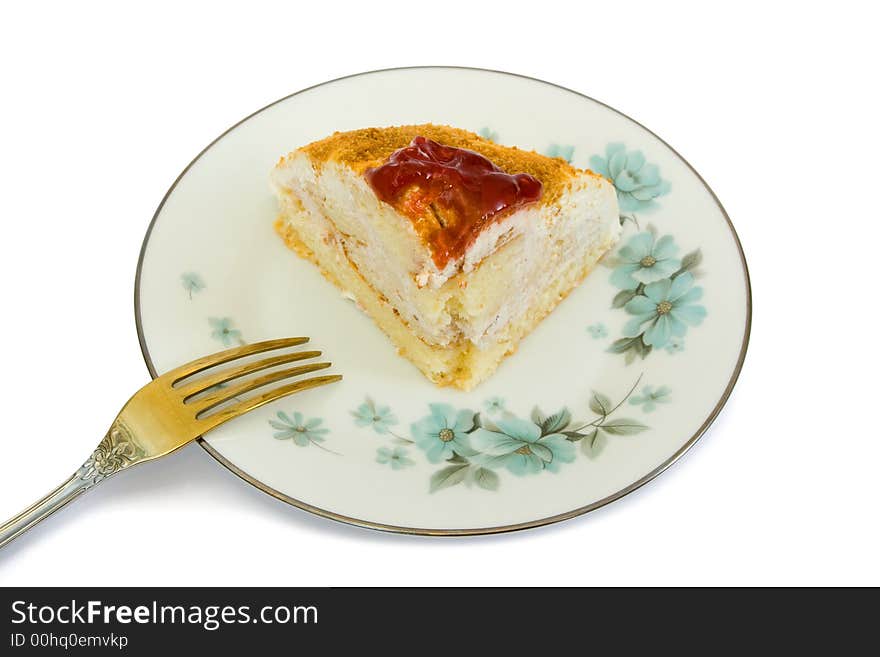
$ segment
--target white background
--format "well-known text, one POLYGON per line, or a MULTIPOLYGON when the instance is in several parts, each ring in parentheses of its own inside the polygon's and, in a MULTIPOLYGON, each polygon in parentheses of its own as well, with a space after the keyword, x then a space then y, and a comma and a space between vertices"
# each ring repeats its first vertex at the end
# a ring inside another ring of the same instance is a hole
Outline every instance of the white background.
POLYGON ((719 195, 739 231, 751 268, 755 316, 750 350, 739 384, 718 421, 690 453, 656 481, 608 507, 560 525, 507 535, 458 539, 386 535, 322 520, 272 499, 240 481, 194 445, 161 462, 134 469, 112 480, 0 551, 0 585, 427 585, 880 584, 877 474, 880 446, 877 393, 880 237, 880 160, 876 20, 863 3, 737 3, 721 10, 712 3, 630 2, 302 3, 151 3, 136 11, 115 3, 20 3, 5 9, 0 29, 0 217, 1 344, 0 517, 11 516, 66 478, 89 454, 128 395, 149 379, 136 342, 132 300, 135 266, 144 232, 158 202, 181 169, 212 139, 243 116, 290 92, 339 76, 393 65, 446 64, 509 70, 573 88, 618 108, 656 132, 688 159, 719 195))

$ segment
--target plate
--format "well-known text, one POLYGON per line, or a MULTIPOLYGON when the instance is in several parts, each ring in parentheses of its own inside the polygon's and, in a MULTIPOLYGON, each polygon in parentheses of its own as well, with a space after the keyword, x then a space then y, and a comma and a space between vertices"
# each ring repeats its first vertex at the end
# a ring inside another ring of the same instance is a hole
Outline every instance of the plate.
POLYGON ((646 128, 604 104, 553 84, 503 72, 445 67, 379 70, 331 81, 281 99, 241 121, 208 146, 182 173, 160 204, 144 240, 136 282, 137 327, 144 356, 153 377, 187 360, 236 344, 292 335, 308 335, 345 377, 342 382, 280 400, 219 428, 199 441, 211 455, 242 478, 275 497, 325 517, 375 529, 428 534, 479 534, 534 527, 573 517, 622 497, 662 472, 698 440, 726 402, 742 366, 749 335, 751 307, 747 264, 732 224, 712 191, 679 154, 646 128), (442 123, 473 130, 494 141, 557 156, 607 175, 617 187, 624 233, 618 248, 521 344, 490 379, 470 392, 435 387, 395 350, 378 328, 309 264, 287 249, 272 230, 277 207, 268 187, 268 173, 280 155, 335 131, 424 122, 442 123), (448 426, 468 441, 479 426, 481 450, 495 457, 475 459, 454 453, 437 464, 427 459, 440 430, 448 426))

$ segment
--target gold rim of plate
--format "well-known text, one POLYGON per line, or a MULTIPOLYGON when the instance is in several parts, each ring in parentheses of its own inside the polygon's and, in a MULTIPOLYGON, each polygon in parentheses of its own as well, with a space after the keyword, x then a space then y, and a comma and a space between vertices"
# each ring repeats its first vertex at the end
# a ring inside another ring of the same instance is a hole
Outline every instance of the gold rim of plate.
POLYGON ((147 346, 143 330, 140 300, 140 284, 145 253, 154 226, 166 202, 179 183, 196 162, 223 137, 258 114, 280 103, 309 90, 346 79, 397 70, 418 69, 453 69, 484 72, 511 76, 555 87, 595 103, 619 115, 638 126, 656 138, 683 162, 709 193, 727 223, 738 252, 745 284, 746 300, 744 333, 737 362, 720 399, 696 432, 671 456, 657 467, 625 488, 594 502, 567 512, 521 523, 488 527, 455 529, 431 529, 391 525, 347 516, 305 503, 270 487, 250 475, 225 458, 202 438, 196 439, 201 447, 222 465, 242 479, 270 496, 301 509, 325 518, 360 527, 395 533, 432 536, 466 536, 504 533, 548 525, 580 516, 617 500, 640 488, 662 473, 678 460, 699 440, 716 418, 729 398, 741 372, 748 348, 752 321, 752 302, 751 285, 747 262, 739 237, 729 216, 714 192, 692 165, 664 140, 642 124, 616 109, 591 97, 563 86, 528 76, 492 69, 455 66, 414 66, 380 69, 343 76, 305 88, 272 102, 240 120, 221 134, 203 149, 181 172, 163 197, 148 226, 140 252, 136 271, 134 297, 136 328, 143 357, 152 379, 160 375, 155 368, 147 346))

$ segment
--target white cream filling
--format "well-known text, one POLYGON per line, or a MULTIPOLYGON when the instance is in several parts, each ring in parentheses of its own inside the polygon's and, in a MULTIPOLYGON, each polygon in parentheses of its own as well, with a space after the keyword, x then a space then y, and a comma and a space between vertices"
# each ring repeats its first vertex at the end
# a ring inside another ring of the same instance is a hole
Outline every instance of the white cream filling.
POLYGON ((331 163, 316 173, 307 157, 300 152, 273 171, 272 184, 282 201, 288 189, 302 201, 306 213, 288 213, 296 231, 319 231, 323 238, 337 243, 336 258, 349 258, 375 290, 384 296, 419 337, 430 344, 445 345, 466 339, 481 347, 502 337, 506 328, 524 315, 553 278, 596 249, 612 243, 619 235, 618 209, 613 187, 607 181, 584 174, 575 179, 556 204, 523 209, 484 230, 462 257, 439 270, 409 221, 377 198, 365 180, 347 167, 331 163))

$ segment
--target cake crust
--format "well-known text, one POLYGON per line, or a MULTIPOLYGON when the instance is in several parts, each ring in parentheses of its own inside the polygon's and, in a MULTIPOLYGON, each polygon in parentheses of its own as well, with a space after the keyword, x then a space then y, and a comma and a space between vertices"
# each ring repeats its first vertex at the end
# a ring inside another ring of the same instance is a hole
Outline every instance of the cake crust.
POLYGON ((506 173, 526 173, 538 179, 543 185, 543 194, 537 205, 549 205, 557 201, 567 187, 571 179, 584 173, 600 178, 600 174, 578 169, 561 158, 552 158, 535 152, 497 144, 469 131, 444 125, 426 124, 361 129, 337 133, 298 149, 308 155, 314 163, 338 162, 361 174, 368 168, 379 166, 395 151, 408 145, 414 137, 421 136, 446 145, 475 151, 490 160, 506 173))

